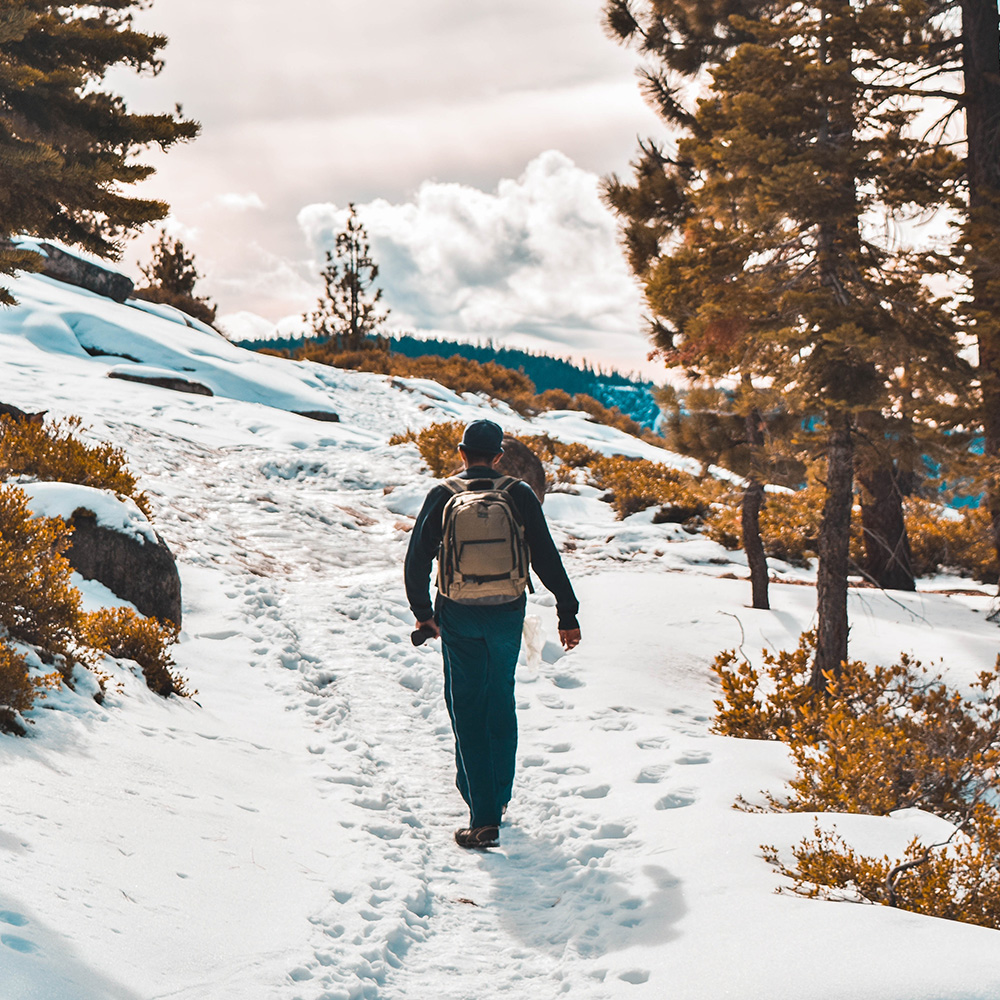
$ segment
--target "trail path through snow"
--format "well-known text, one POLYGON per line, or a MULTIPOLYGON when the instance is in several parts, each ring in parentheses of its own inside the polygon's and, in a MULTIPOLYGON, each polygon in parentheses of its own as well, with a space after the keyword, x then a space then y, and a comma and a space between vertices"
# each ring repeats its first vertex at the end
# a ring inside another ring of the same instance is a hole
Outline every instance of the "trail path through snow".
MULTIPOLYGON (((176 658, 199 693, 198 704, 155 698, 129 673, 117 673, 105 705, 65 692, 34 712, 34 738, 0 740, 0 874, 0 999, 5 1000, 480 1000, 498 997, 787 1000, 994 1000, 1000 993, 995 932, 879 908, 822 903, 774 894, 781 880, 761 857, 761 843, 793 844, 813 831, 813 816, 736 812, 735 796, 779 787, 792 773, 783 747, 709 735, 714 691, 706 668, 720 648, 791 648, 812 619, 815 594, 808 586, 774 586, 770 613, 747 609, 739 555, 643 514, 618 523, 591 490, 551 499, 547 509, 583 606, 583 645, 565 656, 555 643, 555 612, 544 592, 530 601, 548 636, 538 670, 519 668, 517 695, 521 735, 515 793, 499 851, 461 852, 451 836, 467 818, 456 789, 437 642, 413 649, 400 571, 410 524, 430 482, 412 446, 389 447, 389 432, 496 411, 440 388, 299 365, 282 369, 286 394, 291 371, 342 415, 343 425, 325 425, 238 399, 190 397, 102 378, 103 361, 44 353, 3 338, 11 402, 81 416, 126 451, 157 509, 156 525, 181 559, 186 627, 176 658)), ((964 683, 994 660, 997 630, 983 621, 984 599, 853 592, 854 654, 888 663, 903 649, 946 659, 951 679, 964 683)), ((889 817, 827 817, 877 853, 901 851, 913 835, 940 832, 940 821, 911 810, 889 817)), ((256 379, 272 362, 254 358, 256 379)))
MULTIPOLYGON (((184 518, 170 533, 185 538, 181 554, 187 564, 213 566, 225 576, 225 587, 243 606, 254 648, 251 666, 267 672, 276 697, 306 720, 317 796, 332 803, 338 871, 325 904, 314 915, 313 952, 289 971, 294 996, 425 996, 448 968, 459 975, 467 995, 518 993, 518 985, 552 995, 576 986, 603 997, 608 953, 627 940, 629 928, 663 917, 631 886, 632 874, 601 863, 612 848, 627 855, 628 823, 608 823, 588 805, 607 796, 610 785, 592 781, 562 729, 574 730, 571 699, 584 683, 562 667, 550 642, 540 681, 522 685, 519 706, 525 733, 518 790, 501 852, 471 856, 456 849, 450 834, 464 819, 453 784, 452 737, 442 695, 440 659, 436 643, 415 650, 407 639, 413 624, 400 587, 407 519, 388 510, 380 483, 403 483, 412 476, 412 461, 397 449, 366 451, 362 471, 358 452, 327 453, 321 463, 241 447, 230 451, 190 445, 156 485, 171 501, 160 523, 184 518), (487 967, 479 950, 489 941, 487 967), (567 954, 587 961, 567 965, 567 954), (198 496, 196 509, 182 498, 198 496)), ((597 711, 591 721, 598 739, 637 730, 635 709, 617 705, 597 711)), ((648 970, 620 968, 620 982, 645 981, 648 970)), ((652 761, 643 780, 653 786, 666 766, 652 761)), ((661 759, 664 739, 651 737, 650 757, 661 759)), ((667 896, 675 881, 665 872, 655 875, 667 896)), ((551 609, 539 603, 532 610, 552 618, 551 609)))

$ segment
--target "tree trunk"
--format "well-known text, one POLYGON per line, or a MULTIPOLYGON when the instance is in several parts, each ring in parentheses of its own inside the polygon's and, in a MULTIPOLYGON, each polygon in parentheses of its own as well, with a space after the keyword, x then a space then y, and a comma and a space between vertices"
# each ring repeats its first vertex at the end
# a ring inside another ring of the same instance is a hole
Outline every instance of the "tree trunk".
POLYGON ((1000 20, 996 0, 962 0, 963 70, 968 134, 967 175, 969 190, 969 222, 967 234, 972 264, 972 313, 979 350, 979 372, 981 382, 985 455, 994 465, 987 490, 987 500, 991 514, 994 546, 1000 556, 1000 477, 995 466, 1000 459, 1000 270, 998 266, 1000 210, 1000 20))
POLYGON ((817 583, 817 645, 810 683, 815 691, 824 691, 827 687, 827 676, 838 677, 848 653, 848 620, 847 605, 850 529, 852 505, 854 453, 851 419, 847 412, 835 411, 827 415, 828 433, 826 496, 819 533, 819 561, 817 583))
POLYGON ((871 581, 885 590, 915 591, 916 587, 912 569, 911 552, 903 514, 902 499, 903 495, 897 470, 891 461, 886 460, 859 473, 859 481, 863 487, 861 512, 865 556, 863 568, 871 581))
POLYGON ((755 408, 746 416, 746 435, 751 454, 750 471, 742 499, 741 516, 742 543, 750 571, 752 590, 752 608, 769 610, 769 577, 766 556, 760 533, 760 513, 765 497, 763 485, 757 475, 757 457, 764 442, 760 414, 755 408))

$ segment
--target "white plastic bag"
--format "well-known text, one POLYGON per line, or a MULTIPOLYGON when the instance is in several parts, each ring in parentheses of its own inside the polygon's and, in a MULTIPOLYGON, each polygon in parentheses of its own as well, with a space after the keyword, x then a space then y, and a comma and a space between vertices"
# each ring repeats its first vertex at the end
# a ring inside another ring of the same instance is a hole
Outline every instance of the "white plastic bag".
POLYGON ((536 615, 525 615, 522 635, 525 657, 523 669, 518 672, 518 679, 524 681, 532 681, 537 679, 542 661, 542 651, 545 644, 545 637, 541 618, 536 615))

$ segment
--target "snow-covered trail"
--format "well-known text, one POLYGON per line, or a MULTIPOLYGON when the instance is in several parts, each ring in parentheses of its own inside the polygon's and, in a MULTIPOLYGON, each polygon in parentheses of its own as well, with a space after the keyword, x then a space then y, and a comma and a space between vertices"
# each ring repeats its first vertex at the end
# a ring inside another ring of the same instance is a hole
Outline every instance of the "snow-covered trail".
MULTIPOLYGON (((771 896, 777 879, 758 854, 777 828, 788 843, 811 831, 811 818, 733 814, 730 804, 753 781, 779 780, 789 774, 782 750, 708 736, 712 692, 705 667, 718 649, 743 642, 789 647, 809 620, 812 595, 807 588, 778 588, 774 613, 742 609, 743 583, 681 574, 633 575, 583 551, 566 555, 587 612, 587 642, 568 657, 549 641, 539 673, 521 669, 518 691, 521 744, 517 785, 501 850, 482 855, 458 850, 450 834, 466 817, 453 783, 452 736, 443 703, 439 652, 434 642, 416 650, 407 641, 412 622, 402 593, 401 566, 410 512, 429 483, 416 475, 412 451, 367 444, 363 448, 187 447, 155 480, 186 564, 212 574, 241 611, 240 634, 252 644, 247 665, 273 694, 270 710, 291 719, 302 736, 301 753, 289 760, 309 776, 313 822, 322 816, 325 867, 309 873, 309 928, 295 948, 268 953, 249 992, 245 975, 233 980, 233 998, 286 996, 293 1000, 393 1000, 445 993, 456 1000, 499 996, 675 997, 797 995, 797 986, 770 987, 776 927, 795 938, 799 975, 821 975, 817 998, 852 997, 857 968, 798 935, 800 917, 823 905, 771 896), (734 949, 745 970, 715 962, 719 950, 734 949), (746 858, 757 857, 748 879, 746 858)), ((942 997, 945 979, 933 960, 913 953, 883 955, 879 920, 867 935, 848 911, 829 911, 830 924, 864 965, 878 969, 880 998, 942 997)), ((918 628, 925 648, 954 648, 957 630, 933 619, 942 599, 916 597, 896 611, 898 633, 918 628)), ((863 648, 866 617, 876 647, 891 603, 859 593, 857 643, 863 648)), ((228 996, 217 981, 169 994, 191 999, 228 996)), ((550 599, 539 594, 530 608, 556 634, 550 599)), ((891 913, 884 918, 913 922, 913 937, 929 936, 934 922, 891 913)), ((994 641, 989 631, 961 639, 971 647, 994 641)), ((970 948, 981 929, 964 928, 963 950, 970 948)), ((158 454, 152 441, 140 453, 158 454)))
MULTIPOLYGON (((452 736, 443 701, 439 651, 434 643, 415 650, 407 639, 413 624, 400 587, 407 518, 388 509, 382 483, 404 483, 413 476, 412 457, 398 449, 342 451, 316 459, 298 452, 283 458, 271 449, 219 449, 188 444, 174 461, 161 463, 154 487, 169 503, 160 524, 184 541, 180 552, 187 565, 209 567, 241 605, 254 648, 250 666, 266 673, 278 707, 300 717, 317 799, 337 821, 329 839, 340 869, 312 922, 315 928, 304 958, 289 969, 291 995, 306 997, 413 997, 434 989, 444 969, 453 969, 469 996, 541 989, 541 996, 584 987, 591 996, 613 995, 600 987, 615 941, 626 942, 629 929, 652 918, 644 887, 600 861, 613 849, 627 852, 628 823, 608 823, 590 804, 607 796, 611 785, 593 781, 560 729, 576 730, 572 695, 584 684, 560 664, 561 653, 549 642, 541 676, 522 683, 519 708, 523 722, 521 772, 502 851, 482 857, 457 850, 450 833, 466 819, 453 783, 452 736), (480 948, 488 939, 490 959, 485 968, 480 948)), ((598 710, 591 721, 597 738, 636 730, 635 710, 627 705, 598 710)), ((662 724, 645 741, 651 756, 659 761, 664 740, 662 724)), ((645 981, 649 971, 624 967, 620 983, 645 981)), ((666 766, 652 761, 642 781, 654 785, 666 766)), ((155 463, 156 443, 149 439, 139 452, 155 463)), ((544 595, 531 610, 553 619, 544 595)), ((666 873, 655 875, 667 896, 674 880, 666 873)))
MULTIPOLYGON (((814 816, 735 812, 736 795, 780 788, 791 772, 783 747, 710 736, 713 690, 707 667, 720 648, 790 648, 812 622, 815 594, 810 586, 774 586, 772 612, 749 611, 740 555, 642 513, 619 523, 592 488, 547 497, 546 510, 582 602, 583 645, 566 656, 555 645, 554 611, 545 593, 530 600, 549 638, 539 667, 519 670, 517 694, 521 735, 515 795, 497 852, 463 853, 451 839, 466 817, 456 789, 437 643, 413 649, 400 571, 411 519, 430 483, 413 448, 386 445, 393 432, 490 413, 517 431, 525 421, 438 387, 252 357, 186 332, 183 372, 200 365, 234 396, 192 397, 103 378, 107 361, 82 353, 76 292, 71 311, 29 314, 25 332, 1 333, 5 401, 82 416, 97 437, 121 444, 157 507, 157 526, 180 558, 186 611, 178 667, 199 690, 198 703, 158 699, 130 674, 118 670, 104 706, 64 691, 35 712, 32 739, 0 739, 0 1000, 480 1000, 504 997, 663 1000, 994 1000, 1000 993, 995 932, 882 908, 815 902, 774 893, 781 880, 761 857, 761 843, 789 846, 813 831, 814 816), (290 403, 335 408, 344 423, 323 425, 276 408, 290 403)), ((886 664, 904 649, 944 663, 951 679, 963 683, 994 662, 998 631, 983 621, 986 597, 858 592, 852 592, 852 654, 886 664)), ((907 809, 890 817, 825 817, 870 854, 900 853, 913 835, 937 836, 942 821, 907 809)), ((568 413, 537 424, 612 452, 637 447, 621 434, 568 413)), ((153 347, 176 344, 175 323, 145 333, 153 347)), ((124 339, 137 311, 114 309, 124 339)))

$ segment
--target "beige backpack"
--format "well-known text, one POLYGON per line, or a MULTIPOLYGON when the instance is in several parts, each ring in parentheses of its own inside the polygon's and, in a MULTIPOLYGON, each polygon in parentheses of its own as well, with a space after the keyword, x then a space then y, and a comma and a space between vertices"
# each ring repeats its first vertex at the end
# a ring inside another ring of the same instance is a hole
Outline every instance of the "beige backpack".
POLYGON ((508 476, 495 480, 489 479, 467 480, 455 477, 444 480, 444 485, 454 494, 446 501, 442 517, 442 539, 438 557, 438 589, 441 595, 459 603, 472 604, 496 604, 514 601, 522 595, 529 584, 528 574, 529 558, 522 523, 507 491, 518 479, 508 476))

